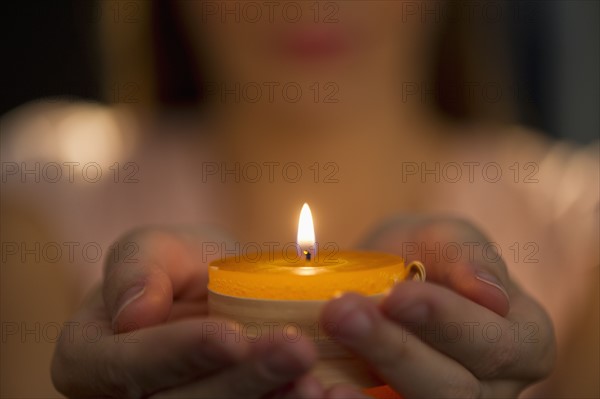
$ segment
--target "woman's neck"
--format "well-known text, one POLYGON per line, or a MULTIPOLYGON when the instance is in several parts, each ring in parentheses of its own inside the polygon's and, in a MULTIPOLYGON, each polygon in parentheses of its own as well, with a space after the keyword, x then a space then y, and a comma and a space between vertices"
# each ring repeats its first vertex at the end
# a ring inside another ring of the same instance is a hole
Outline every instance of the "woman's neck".
POLYGON ((267 241, 289 236, 294 232, 296 213, 303 202, 308 201, 319 212, 320 236, 322 240, 339 242, 341 247, 351 245, 371 226, 382 218, 412 207, 414 197, 422 198, 421 187, 412 188, 400 181, 400 173, 404 162, 418 162, 438 158, 443 151, 444 126, 439 116, 424 110, 401 109, 396 114, 389 108, 372 108, 353 113, 341 113, 346 117, 333 117, 326 121, 321 119, 316 123, 307 115, 294 125, 291 120, 284 124, 279 118, 265 118, 249 114, 246 118, 232 117, 213 127, 219 131, 216 137, 221 166, 242 172, 247 165, 247 175, 235 182, 229 178, 226 197, 232 201, 224 213, 233 220, 229 223, 240 238, 267 241), (352 229, 344 229, 345 219, 352 215, 352 229), (258 166, 262 175, 258 181, 254 181, 258 166))
POLYGON ((223 110, 221 114, 226 117, 215 120, 214 128, 218 131, 218 140, 228 157, 239 159, 270 157, 289 159, 340 156, 350 150, 359 150, 376 154, 384 153, 392 147, 397 154, 417 154, 424 150, 428 152, 443 138, 438 133, 445 124, 437 114, 425 107, 416 107, 412 104, 401 104, 388 102, 367 107, 327 104, 309 105, 298 110, 290 110, 291 104, 285 105, 283 110, 273 106, 269 109, 256 109, 248 108, 223 110))

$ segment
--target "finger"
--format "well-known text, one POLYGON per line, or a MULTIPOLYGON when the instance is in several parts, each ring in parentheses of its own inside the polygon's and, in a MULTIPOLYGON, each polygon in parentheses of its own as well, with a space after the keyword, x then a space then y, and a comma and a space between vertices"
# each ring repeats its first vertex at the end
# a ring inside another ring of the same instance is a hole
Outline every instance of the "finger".
POLYGON ((223 320, 206 320, 190 319, 134 331, 128 333, 113 335, 109 322, 101 323, 80 318, 75 321, 77 327, 72 333, 73 340, 61 336, 53 362, 53 378, 59 390, 69 397, 96 396, 100 393, 114 397, 141 397, 160 390, 188 382, 236 363, 249 355, 248 345, 245 340, 237 340, 231 333, 235 328, 223 320), (229 335, 222 333, 229 330, 229 335))
POLYGON ((189 233, 176 230, 153 229, 134 233, 122 239, 115 245, 107 260, 105 271, 105 281, 103 289, 104 301, 113 322, 113 328, 119 332, 129 331, 134 325, 138 328, 155 325, 168 319, 171 311, 174 298, 181 302, 196 302, 206 297, 207 276, 206 267, 208 259, 203 254, 199 242, 207 240, 206 235, 189 233), (117 256, 125 253, 130 254, 134 252, 133 256, 117 256))
POLYGON ((319 380, 314 376, 310 374, 306 374, 281 389, 277 390, 263 398, 268 399, 321 399, 325 397, 325 391, 319 380))
POLYGON ((436 285, 411 282, 402 283, 398 284, 382 302, 380 307, 385 316, 411 330, 414 334, 434 348, 459 362, 481 380, 499 382, 493 390, 498 396, 502 389, 509 389, 510 395, 515 395, 527 386, 548 376, 552 370, 556 355, 556 346, 552 324, 545 311, 534 301, 519 291, 513 295, 511 310, 505 319, 485 308, 464 298, 452 291, 436 285))
POLYGON ((396 253, 404 257, 407 261, 418 260, 425 264, 427 272, 427 280, 447 287, 503 316, 507 314, 510 308, 510 297, 515 289, 509 279, 506 266, 502 258, 497 252, 497 245, 486 238, 479 230, 469 223, 459 219, 449 218, 402 218, 388 224, 371 235, 364 245, 372 249, 396 253))
POLYGON ((353 387, 345 385, 334 385, 333 387, 329 388, 326 392, 324 397, 328 399, 367 399, 372 398, 361 392, 357 389, 353 387))
POLYGON ((319 380, 314 376, 310 374, 305 374, 299 378, 263 396, 263 399, 320 399, 325 397, 325 390, 319 380))
POLYGON ((430 347, 395 323, 385 318, 371 301, 357 294, 346 294, 339 298, 331 301, 325 307, 321 320, 328 333, 369 363, 382 378, 405 398, 430 397, 478 397, 481 390, 478 380, 467 370, 455 361, 430 347))
POLYGON ((319 399, 324 397, 325 392, 323 386, 319 380, 313 375, 307 374, 299 379, 295 382, 292 390, 290 395, 288 396, 290 399, 294 398, 311 399, 319 399))
POLYGON ((444 287, 428 284, 421 284, 413 282, 398 284, 381 303, 382 312, 392 320, 400 323, 432 347, 452 358, 467 368, 480 379, 490 379, 500 377, 514 377, 521 376, 539 359, 531 356, 531 350, 518 342, 518 331, 514 330, 514 323, 467 299, 444 287))
POLYGON ((200 398, 259 398, 286 385, 305 374, 315 362, 317 357, 316 350, 310 342, 303 339, 296 342, 275 342, 253 346, 253 353, 251 358, 234 367, 195 382, 179 387, 158 393, 152 398, 187 398, 191 397, 200 398))
POLYGON ((191 381, 227 367, 244 359, 249 353, 248 342, 235 336, 236 326, 229 321, 213 319, 207 320, 188 319, 134 332, 139 344, 130 346, 125 350, 121 351, 123 367, 144 389, 146 394, 191 381), (174 342, 165 344, 169 340, 174 342))

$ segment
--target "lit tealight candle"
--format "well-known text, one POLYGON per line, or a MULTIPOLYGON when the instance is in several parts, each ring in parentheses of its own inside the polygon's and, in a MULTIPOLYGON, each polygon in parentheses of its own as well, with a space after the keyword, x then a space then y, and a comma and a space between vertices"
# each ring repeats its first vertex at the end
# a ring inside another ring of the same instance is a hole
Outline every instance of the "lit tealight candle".
POLYGON ((406 265, 401 257, 384 253, 361 251, 342 251, 328 254, 318 253, 312 217, 309 206, 304 204, 299 218, 297 244, 293 251, 283 251, 278 257, 268 251, 249 259, 230 257, 212 262, 209 267, 209 307, 211 314, 230 318, 244 326, 253 326, 244 330, 250 340, 274 327, 285 328, 293 327, 297 334, 302 334, 314 340, 320 352, 320 360, 313 372, 327 385, 344 382, 366 387, 376 385, 366 367, 340 346, 324 334, 317 323, 321 307, 328 300, 344 292, 356 292, 378 300, 395 284, 408 278, 425 280, 425 267, 417 261, 406 265))
POLYGON ((316 255, 315 241, 316 243, 313 221, 311 211, 307 203, 305 203, 301 210, 298 226, 297 241, 300 255, 305 257, 306 261, 310 261, 314 252, 316 255))

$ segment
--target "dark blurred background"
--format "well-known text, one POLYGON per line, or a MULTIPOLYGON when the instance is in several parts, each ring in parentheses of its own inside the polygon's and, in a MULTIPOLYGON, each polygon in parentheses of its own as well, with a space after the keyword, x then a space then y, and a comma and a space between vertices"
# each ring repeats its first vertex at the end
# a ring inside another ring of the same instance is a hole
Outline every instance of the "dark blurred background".
MULTIPOLYGON (((542 130, 552 137, 563 138, 582 143, 586 143, 598 137, 600 130, 600 55, 600 2, 595 0, 566 0, 536 1, 524 0, 509 2, 509 7, 515 7, 522 18, 507 18, 507 28, 514 55, 514 66, 519 92, 517 98, 522 123, 542 130)), ((71 97, 102 101, 99 60, 95 44, 98 4, 90 0, 60 0, 56 1, 10 1, 2 3, 3 52, 2 94, 0 98, 0 115, 26 102, 45 97, 71 97)))
POLYGON ((95 34, 94 13, 97 8, 94 1, 57 0, 59 1, 15 1, 3 2, 1 8, 3 36, 2 67, 2 95, 0 99, 0 113, 4 113, 17 106, 29 101, 50 96, 73 96, 94 99, 100 99, 99 59, 95 44, 95 34))

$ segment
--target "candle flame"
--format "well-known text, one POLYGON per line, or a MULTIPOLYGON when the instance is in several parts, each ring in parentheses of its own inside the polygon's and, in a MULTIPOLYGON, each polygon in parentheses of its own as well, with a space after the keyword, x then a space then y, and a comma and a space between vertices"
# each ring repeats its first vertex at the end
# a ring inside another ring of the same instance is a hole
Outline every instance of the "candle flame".
POLYGON ((298 226, 297 243, 300 249, 304 254, 308 260, 315 255, 315 234, 313 220, 311 212, 309 207, 307 203, 304 203, 300 214, 298 226))

